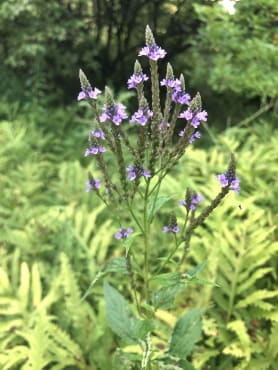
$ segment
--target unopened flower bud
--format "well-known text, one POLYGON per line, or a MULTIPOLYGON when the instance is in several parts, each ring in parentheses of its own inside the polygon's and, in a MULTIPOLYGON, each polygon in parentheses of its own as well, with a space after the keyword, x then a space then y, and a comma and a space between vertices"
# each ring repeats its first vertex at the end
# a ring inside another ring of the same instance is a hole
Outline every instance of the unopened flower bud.
POLYGON ((139 74, 142 73, 142 69, 141 65, 138 60, 136 60, 134 66, 134 72, 135 74, 139 74))
POLYGON ((148 24, 146 27, 145 33, 146 43, 147 46, 152 46, 156 44, 153 34, 148 24))
POLYGON ((180 78, 179 79, 181 83, 181 87, 184 92, 185 90, 185 82, 184 75, 182 74, 180 74, 180 78))
POLYGON ((173 69, 170 63, 167 63, 167 67, 166 78, 169 80, 173 80, 174 78, 174 76, 173 69))
POLYGON ((83 89, 87 89, 85 88, 91 87, 90 83, 85 74, 82 70, 83 69, 79 69, 79 77, 82 90, 83 89))
POLYGON ((193 99, 192 99, 189 107, 191 111, 201 110, 202 108, 202 102, 201 97, 199 93, 200 92, 198 92, 193 99))

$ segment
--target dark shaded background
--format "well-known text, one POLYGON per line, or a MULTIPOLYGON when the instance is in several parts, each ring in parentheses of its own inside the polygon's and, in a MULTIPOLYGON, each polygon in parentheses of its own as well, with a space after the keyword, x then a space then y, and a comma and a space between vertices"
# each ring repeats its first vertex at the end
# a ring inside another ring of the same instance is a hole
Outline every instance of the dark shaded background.
MULTIPOLYGON (((175 71, 184 72, 189 92, 201 91, 213 122, 223 127, 230 123, 234 124, 258 111, 259 115, 273 108, 277 94, 278 79, 277 74, 277 34, 277 5, 275 0, 242 0, 237 3, 235 14, 231 15, 215 0, 156 0, 152 1, 140 0, 63 0, 59 1, 29 0, 24 1, 2 0, 0 7, 0 32, 1 44, 0 53, 2 62, 0 87, 2 98, 10 101, 33 102, 37 104, 55 107, 73 102, 79 89, 78 71, 80 67, 85 71, 92 83, 102 89, 107 83, 117 91, 126 89, 126 82, 133 69, 133 64, 139 50, 144 44, 144 31, 146 24, 151 25, 158 44, 167 50, 167 59, 172 61, 175 71)), ((164 74, 166 66, 160 70, 164 74)))

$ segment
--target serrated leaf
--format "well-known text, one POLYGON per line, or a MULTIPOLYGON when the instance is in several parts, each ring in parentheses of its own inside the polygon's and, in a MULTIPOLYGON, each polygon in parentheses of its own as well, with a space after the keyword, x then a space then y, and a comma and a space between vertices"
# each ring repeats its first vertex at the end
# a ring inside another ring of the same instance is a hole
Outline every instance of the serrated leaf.
POLYGON ((185 289, 186 285, 187 284, 181 283, 177 283, 179 284, 172 285, 165 287, 164 287, 157 291, 153 293, 152 298, 152 302, 155 309, 162 308, 166 309, 170 309, 173 305, 175 299, 177 295, 185 289))
POLYGON ((134 342, 135 338, 135 328, 137 324, 138 320, 133 313, 129 307, 128 303, 120 293, 110 285, 106 281, 104 284, 104 296, 106 307, 106 313, 107 319, 109 326, 116 335, 129 342, 134 342))
POLYGON ((202 271, 207 264, 207 261, 205 261, 199 264, 193 269, 188 272, 189 277, 192 278, 196 277, 199 273, 201 271, 202 271))
POLYGON ((179 319, 176 324, 174 328, 172 336, 170 341, 169 352, 175 356, 184 359, 190 354, 194 347, 195 343, 201 335, 202 329, 201 315, 201 311, 197 309, 193 309, 179 319))
POLYGON ((126 253, 127 256, 128 254, 130 249, 134 241, 137 237, 139 235, 141 235, 141 233, 137 232, 136 233, 131 233, 133 234, 129 235, 129 237, 124 239, 123 241, 123 245, 125 249, 126 253))
POLYGON ((167 201, 171 199, 171 196, 165 196, 163 195, 156 198, 155 197, 148 202, 147 207, 147 219, 149 223, 152 223, 154 216, 158 211, 167 201))
POLYGON ((138 320, 135 327, 134 334, 137 340, 138 339, 144 340, 149 332, 151 332, 154 328, 154 324, 149 320, 138 320))
POLYGON ((181 281, 181 273, 177 272, 172 272, 174 273, 166 273, 153 276, 151 280, 163 286, 167 286, 177 284, 181 281))
POLYGON ((115 257, 110 260, 109 260, 104 269, 103 272, 114 272, 124 274, 128 274, 126 263, 126 259, 123 257, 115 257))

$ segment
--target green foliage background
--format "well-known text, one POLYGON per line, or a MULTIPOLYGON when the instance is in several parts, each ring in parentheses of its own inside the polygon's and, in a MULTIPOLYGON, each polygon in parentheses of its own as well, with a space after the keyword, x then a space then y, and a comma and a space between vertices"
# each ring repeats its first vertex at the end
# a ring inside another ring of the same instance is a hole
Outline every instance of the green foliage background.
MULTIPOLYGON (((208 261, 202 271, 176 299, 176 308, 169 314, 164 309, 158 310, 155 346, 158 352, 167 346, 168 335, 177 318, 195 308, 203 311, 203 334, 191 357, 196 369, 259 369, 274 370, 278 359, 277 262, 277 197, 278 147, 276 103, 277 93, 277 6, 274 0, 238 1, 238 13, 231 17, 214 1, 91 1, 25 1, 3 0, 0 6, 1 65, 0 142, 0 369, 124 369, 132 369, 131 363, 139 358, 137 348, 126 347, 127 357, 116 348, 120 341, 108 328, 104 311, 102 282, 98 273, 112 257, 121 257, 124 253, 113 237, 116 229, 111 216, 93 195, 85 192, 87 173, 93 166, 83 155, 91 120, 90 112, 85 105, 71 104, 79 91, 77 71, 81 66, 101 89, 109 81, 118 92, 132 72, 132 62, 143 42, 143 32, 146 22, 152 26, 160 44, 167 49, 169 58, 176 69, 186 73, 189 90, 200 90, 209 114, 208 128, 203 133, 202 141, 189 150, 185 159, 166 180, 162 192, 172 196, 159 213, 154 232, 157 248, 156 257, 161 257, 171 245, 171 240, 161 233, 168 211, 176 207, 180 221, 184 215, 176 206, 187 185, 203 194, 207 202, 215 193, 215 174, 224 172, 230 151, 234 151, 238 159, 238 175, 241 180, 241 196, 231 194, 193 238, 191 249, 185 268, 189 272, 202 262, 208 261), (86 300, 81 299, 91 284, 92 288, 86 300), (128 4, 130 12, 123 11, 128 4)), ((105 279, 124 294, 126 276, 113 272, 111 265, 105 279)), ((132 109, 132 95, 122 91, 119 98, 132 109)))

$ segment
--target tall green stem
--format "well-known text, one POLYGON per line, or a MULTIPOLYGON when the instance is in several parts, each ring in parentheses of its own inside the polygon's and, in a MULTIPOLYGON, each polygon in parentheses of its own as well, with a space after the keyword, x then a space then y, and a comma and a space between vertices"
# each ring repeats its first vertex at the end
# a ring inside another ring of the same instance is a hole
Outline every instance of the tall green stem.
POLYGON ((144 201, 143 221, 144 233, 144 282, 145 298, 147 302, 149 299, 149 227, 147 209, 148 202, 149 188, 150 183, 149 179, 148 179, 145 192, 144 201))

